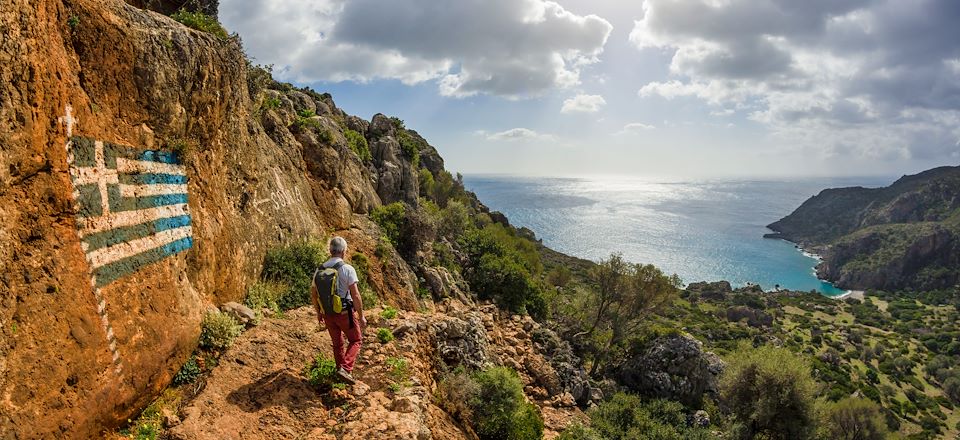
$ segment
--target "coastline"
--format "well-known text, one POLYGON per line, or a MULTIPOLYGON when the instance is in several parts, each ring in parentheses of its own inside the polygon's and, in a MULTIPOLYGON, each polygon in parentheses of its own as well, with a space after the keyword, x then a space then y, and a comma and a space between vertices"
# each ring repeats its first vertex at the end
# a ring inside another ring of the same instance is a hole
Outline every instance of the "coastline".
MULTIPOLYGON (((764 234, 763 238, 781 240, 793 245, 795 249, 803 255, 818 262, 811 268, 814 276, 819 280, 823 282, 828 283, 835 288, 840 289, 829 280, 821 278, 817 272, 817 266, 824 261, 822 256, 818 253, 806 249, 798 243, 791 241, 779 232, 764 234)), ((841 300, 848 297, 852 297, 863 301, 864 297, 864 291, 858 290, 845 290, 844 293, 837 295, 829 295, 824 292, 820 292, 821 295, 830 298, 841 300)))
POLYGON ((845 293, 834 297, 830 297, 838 300, 842 300, 848 298, 852 298, 857 299, 861 301, 865 301, 865 291, 861 290, 849 290, 845 293))

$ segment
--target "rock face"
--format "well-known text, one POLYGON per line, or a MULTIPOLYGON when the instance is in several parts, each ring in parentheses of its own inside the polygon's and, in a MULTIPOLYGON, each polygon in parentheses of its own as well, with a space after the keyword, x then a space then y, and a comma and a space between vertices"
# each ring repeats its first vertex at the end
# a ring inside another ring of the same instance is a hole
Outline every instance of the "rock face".
POLYGON ((679 401, 688 405, 698 405, 704 394, 715 394, 717 390, 717 380, 724 367, 722 360, 712 352, 704 352, 701 343, 689 335, 670 335, 660 337, 649 343, 644 351, 617 367, 615 374, 622 385, 644 395, 679 401))
POLYGON ((373 140, 370 145, 374 163, 379 171, 377 178, 377 192, 384 204, 402 201, 415 206, 419 195, 419 183, 417 171, 409 162, 409 158, 403 150, 399 139, 401 135, 399 129, 391 119, 382 114, 378 114, 373 117, 368 130, 368 136, 373 140))
MULTIPOLYGON (((187 28, 162 15, 119 1, 0 0, 0 146, 0 380, 0 438, 91 437, 130 418, 167 384, 196 345, 202 311, 225 302, 242 300, 248 285, 257 278, 265 251, 281 242, 338 231, 351 240, 352 248, 372 256, 379 232, 362 215, 385 200, 416 201, 416 169, 408 158, 398 156, 388 134, 370 141, 385 143, 380 162, 364 163, 346 144, 342 127, 367 124, 342 112, 328 96, 273 82, 264 72, 249 68, 238 43, 187 28), (158 197, 144 193, 160 189, 151 183, 169 184, 158 197)), ((415 277, 404 261, 392 257, 384 272, 370 275, 377 294, 402 307, 416 308, 415 277)), ((161 10, 169 2, 143 2, 139 5, 161 10)))
POLYGON ((690 283, 686 289, 688 292, 698 294, 700 298, 715 300, 724 300, 730 297, 733 292, 733 289, 728 281, 719 281, 717 282, 698 282, 690 283))
POLYGON ((434 336, 437 351, 444 363, 451 367, 462 366, 472 369, 482 369, 490 365, 490 355, 489 340, 483 325, 482 317, 476 312, 471 312, 459 317, 454 317, 432 324, 431 332, 434 336))
POLYGON ((790 215, 768 226, 777 233, 767 235, 792 241, 820 252, 824 262, 818 267, 818 275, 835 282, 839 287, 860 289, 873 288, 891 290, 948 288, 960 283, 960 175, 960 167, 941 167, 911 176, 905 176, 886 188, 850 188, 828 189, 806 201, 790 215))
POLYGON ((602 400, 602 395, 596 395, 599 391, 591 388, 588 377, 580 359, 574 355, 573 350, 569 343, 561 338, 550 329, 539 327, 531 332, 531 337, 540 353, 549 360, 550 365, 557 376, 564 391, 569 392, 578 404, 585 406, 595 400, 602 400))

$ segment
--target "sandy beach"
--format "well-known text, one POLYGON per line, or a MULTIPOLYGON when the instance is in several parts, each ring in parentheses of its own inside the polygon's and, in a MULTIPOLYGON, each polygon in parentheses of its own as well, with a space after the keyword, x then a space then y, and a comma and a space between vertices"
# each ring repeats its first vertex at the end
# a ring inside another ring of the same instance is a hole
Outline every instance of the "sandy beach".
POLYGON ((833 297, 838 300, 842 300, 849 297, 857 299, 861 301, 864 301, 865 292, 861 290, 848 290, 847 292, 841 295, 833 297))

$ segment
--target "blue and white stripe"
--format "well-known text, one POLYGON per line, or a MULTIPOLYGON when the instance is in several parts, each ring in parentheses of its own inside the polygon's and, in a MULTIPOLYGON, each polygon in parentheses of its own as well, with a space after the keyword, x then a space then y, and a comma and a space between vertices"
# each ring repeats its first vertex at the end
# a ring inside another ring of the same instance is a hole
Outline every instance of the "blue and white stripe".
POLYGON ((78 231, 86 258, 91 267, 94 287, 99 288, 130 274, 145 266, 191 248, 193 244, 192 224, 188 204, 186 171, 175 153, 138 149, 75 136, 68 145, 68 158, 76 203, 78 231))

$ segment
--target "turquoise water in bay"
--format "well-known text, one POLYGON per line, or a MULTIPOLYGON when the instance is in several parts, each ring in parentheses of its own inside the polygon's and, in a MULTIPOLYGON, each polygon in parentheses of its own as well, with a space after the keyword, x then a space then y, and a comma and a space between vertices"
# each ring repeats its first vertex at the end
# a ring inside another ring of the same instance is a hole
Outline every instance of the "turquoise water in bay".
POLYGON ((895 178, 843 178, 782 181, 747 181, 725 180, 678 182, 653 182, 636 179, 540 178, 470 175, 463 177, 467 188, 476 193, 484 204, 507 215, 513 225, 529 227, 550 247, 564 253, 597 261, 619 250, 629 261, 654 264, 666 272, 678 274, 685 282, 728 280, 736 287, 755 282, 768 290, 779 284, 783 288, 806 291, 815 290, 829 296, 840 295, 843 291, 817 278, 814 271, 817 259, 803 253, 791 243, 762 237, 769 231, 765 226, 789 214, 805 200, 826 188, 853 186, 879 187, 889 185, 895 178))

